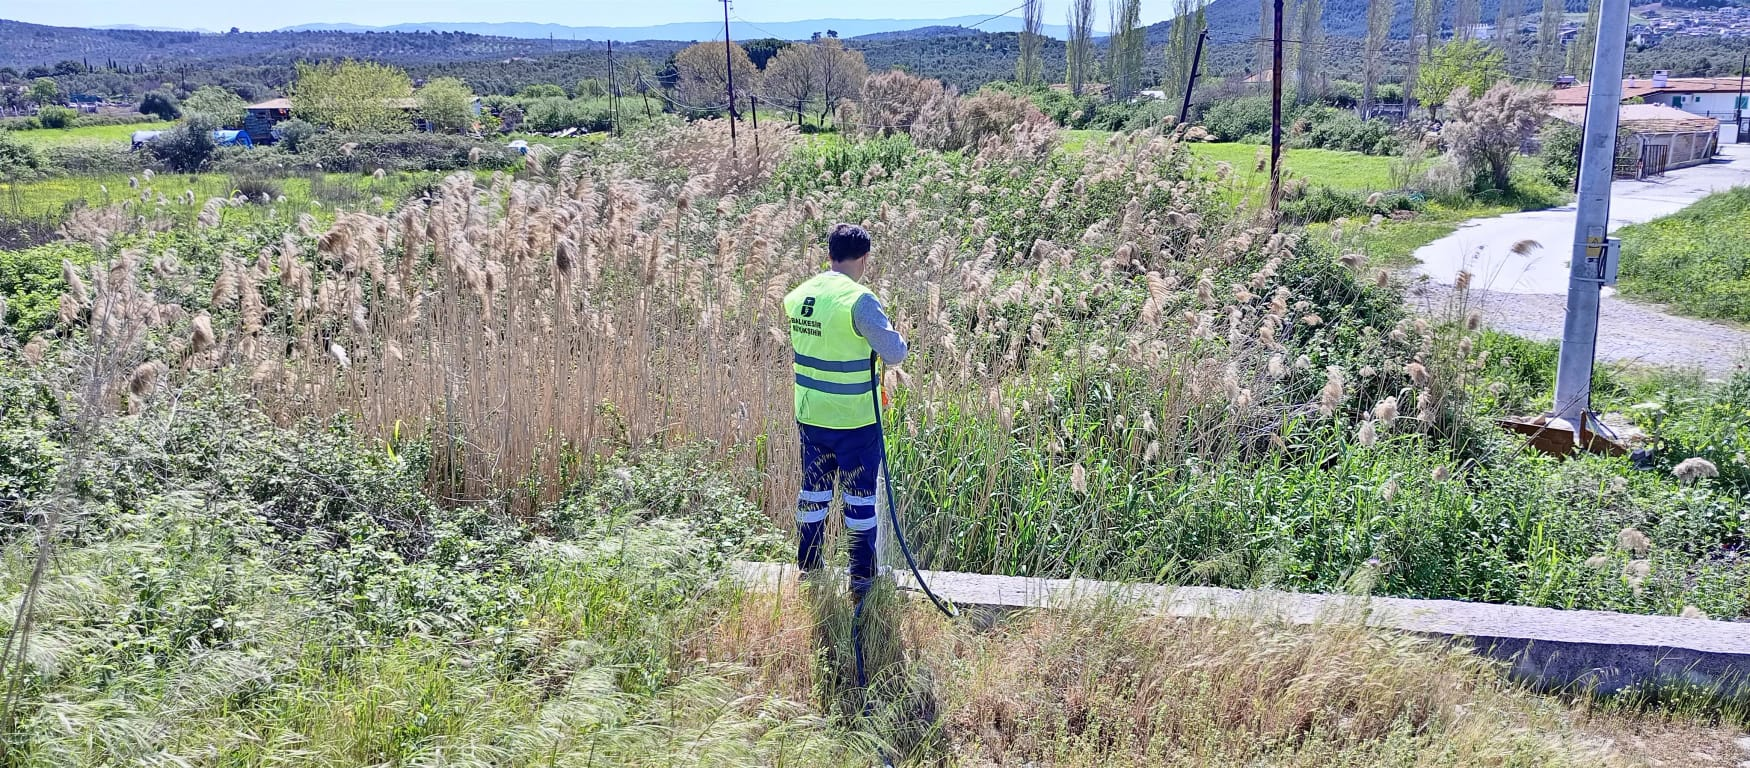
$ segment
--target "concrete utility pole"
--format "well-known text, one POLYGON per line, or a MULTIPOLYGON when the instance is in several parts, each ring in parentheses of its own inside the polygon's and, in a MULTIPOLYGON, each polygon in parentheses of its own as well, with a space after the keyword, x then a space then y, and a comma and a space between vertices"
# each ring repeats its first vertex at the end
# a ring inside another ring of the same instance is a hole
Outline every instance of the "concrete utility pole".
POLYGON ((1586 111, 1579 179, 1575 230, 1565 322, 1558 363, 1553 415, 1581 439, 1582 417, 1589 411, 1592 370, 1594 365, 1602 286, 1616 283, 1617 241, 1608 237, 1610 196, 1614 169, 1616 132, 1620 108, 1629 0, 1602 0, 1586 111))
POLYGON ((1209 31, 1205 27, 1200 33, 1196 44, 1192 63, 1187 80, 1184 97, 1178 119, 1178 124, 1183 124, 1187 119, 1195 82, 1200 74, 1199 70, 1201 53, 1209 31))
POLYGON ((1277 228, 1281 188, 1280 175, 1283 62, 1284 0, 1273 0, 1274 23, 1271 76, 1272 80, 1272 118, 1270 160, 1269 204, 1273 231, 1277 228))

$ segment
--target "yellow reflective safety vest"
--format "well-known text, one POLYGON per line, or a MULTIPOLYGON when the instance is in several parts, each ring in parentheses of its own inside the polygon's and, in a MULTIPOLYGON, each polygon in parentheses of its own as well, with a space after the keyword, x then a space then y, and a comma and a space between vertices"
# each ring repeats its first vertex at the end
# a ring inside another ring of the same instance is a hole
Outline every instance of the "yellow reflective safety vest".
POLYGON ((833 429, 854 429, 875 424, 876 415, 871 396, 873 389, 872 346, 854 330, 852 315, 855 303, 871 291, 842 273, 828 271, 813 277, 789 293, 784 300, 794 354, 795 412, 798 423, 833 429))

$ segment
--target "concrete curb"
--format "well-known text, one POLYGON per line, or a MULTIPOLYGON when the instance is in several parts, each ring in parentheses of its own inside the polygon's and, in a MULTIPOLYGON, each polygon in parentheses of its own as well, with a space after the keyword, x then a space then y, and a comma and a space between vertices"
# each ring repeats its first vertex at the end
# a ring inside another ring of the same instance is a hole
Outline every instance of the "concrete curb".
MULTIPOLYGON (((1051 579, 927 571, 923 574, 936 594, 959 605, 1001 610, 1056 609, 1112 601, 1141 606, 1160 615, 1193 618, 1227 618, 1304 625, 1326 622, 1359 621, 1368 626, 1466 642, 1479 652, 1508 664, 1511 676, 1541 690, 1593 690, 1607 694, 1642 685, 1688 683, 1730 695, 1750 694, 1750 624, 1593 611, 1576 611, 1443 600, 1425 600, 1128 584, 1076 579, 1051 579)), ((794 578, 794 566, 771 563, 735 563, 735 578, 751 590, 775 591, 794 578)), ((917 588, 911 573, 896 574, 901 588, 917 588)))

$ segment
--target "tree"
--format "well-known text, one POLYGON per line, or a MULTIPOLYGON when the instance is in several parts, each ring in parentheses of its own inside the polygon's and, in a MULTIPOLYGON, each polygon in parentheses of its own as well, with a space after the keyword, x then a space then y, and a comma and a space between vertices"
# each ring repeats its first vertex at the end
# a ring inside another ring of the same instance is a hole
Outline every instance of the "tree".
POLYGON ((205 86, 196 91, 183 101, 181 106, 184 113, 190 115, 201 115, 206 117, 219 127, 241 125, 248 107, 244 100, 225 88, 214 86, 205 86))
POLYGON ((814 69, 817 89, 821 92, 822 104, 820 122, 823 126, 825 117, 833 112, 841 101, 859 98, 863 91, 865 81, 869 78, 869 70, 862 52, 846 49, 834 31, 829 30, 829 35, 814 46, 814 69))
POLYGON ((1453 16, 1453 39, 1457 41, 1468 41, 1474 39, 1474 30, 1481 20, 1481 10, 1478 0, 1456 0, 1453 16))
POLYGON ((67 128, 71 127, 77 118, 78 113, 72 109, 52 104, 38 108, 37 119, 42 127, 56 129, 67 128))
POLYGON ((1441 135, 1448 145, 1447 160, 1450 169, 1464 178, 1474 179, 1473 185, 1487 183, 1494 189, 1506 191, 1509 187, 1513 162, 1525 141, 1535 134, 1547 110, 1549 97, 1546 89, 1532 87, 1518 87, 1508 82, 1498 82, 1481 96, 1473 96, 1468 87, 1462 85, 1445 100, 1449 116, 1441 135))
POLYGON ((598 77, 587 77, 578 81, 573 91, 575 98, 586 99, 594 99, 605 98, 610 95, 608 84, 598 77))
POLYGON ((39 77, 33 81, 29 90, 29 97, 31 101, 39 106, 45 106, 59 103, 59 89, 54 79, 47 77, 39 77))
POLYGON ((616 73, 621 82, 621 91, 632 90, 640 95, 647 118, 652 117, 652 111, 649 94, 655 86, 655 73, 649 62, 640 57, 631 57, 616 64, 616 73))
POLYGON ((1524 71, 1524 59, 1525 47, 1520 37, 1519 31, 1524 11, 1523 0, 1500 0, 1495 25, 1495 43, 1502 51, 1508 72, 1520 73, 1524 71))
POLYGON ((1439 30, 1439 0, 1414 0, 1412 11, 1411 37, 1408 54, 1404 89, 1405 111, 1407 117, 1414 90, 1413 85, 1418 82, 1420 67, 1424 59, 1432 53, 1439 30))
POLYGON ((1588 14, 1584 24, 1569 49, 1568 72, 1583 81, 1590 78, 1600 18, 1600 0, 1591 0, 1588 4, 1588 14))
POLYGON ((1564 0, 1544 0, 1538 30, 1537 46, 1534 65, 1537 79, 1546 82, 1553 83, 1563 67, 1561 57, 1560 28, 1565 10, 1564 0))
POLYGON ((1069 38, 1066 51, 1067 65, 1067 82, 1073 95, 1080 97, 1086 84, 1095 78, 1093 36, 1094 11, 1093 0, 1072 0, 1068 15, 1069 38))
POLYGON ((1043 37, 1041 33, 1041 9, 1039 0, 1023 0, 1023 28, 1019 36, 1019 58, 1017 64, 1016 82, 1025 87, 1032 87, 1038 84, 1041 78, 1041 64, 1040 60, 1043 37))
POLYGON ((676 55, 676 65, 679 75, 677 90, 681 101, 691 108, 702 111, 714 111, 728 106, 727 98, 729 73, 732 65, 736 90, 736 103, 732 112, 747 107, 749 96, 757 85, 758 71, 741 46, 717 42, 693 44, 676 55), (726 49, 732 64, 726 67, 726 49))
POLYGON ((1110 87, 1113 100, 1123 102, 1132 100, 1140 90, 1145 40, 1140 21, 1140 0, 1113 0, 1110 10, 1113 27, 1110 38, 1109 57, 1110 87))
POLYGON ((401 103, 412 96, 411 80, 405 71, 383 64, 348 60, 340 63, 309 64, 301 62, 297 67, 297 76, 290 93, 294 113, 312 122, 346 132, 371 131, 395 132, 408 129, 411 125, 401 103))
POLYGON ((1363 74, 1361 112, 1363 120, 1370 116, 1379 79, 1382 75, 1384 48, 1389 38, 1392 22, 1395 16, 1396 4, 1391 0, 1370 0, 1368 8, 1367 29, 1363 47, 1363 74))
POLYGON ((181 173, 193 173, 201 170, 205 167, 217 148, 213 133, 216 126, 207 116, 193 115, 184 123, 152 140, 147 146, 153 156, 172 170, 181 173))
POLYGON ((1178 93, 1170 89, 1182 88, 1190 76, 1198 38, 1205 25, 1203 4, 1197 0, 1175 0, 1175 9, 1169 32, 1169 38, 1166 50, 1166 66, 1163 76, 1163 86, 1170 93, 1178 93))
POLYGON ((1453 41, 1437 49, 1420 73, 1415 85, 1415 97, 1432 112, 1436 106, 1446 103, 1450 95, 1460 88, 1465 88, 1471 93, 1485 93, 1506 76, 1504 58, 1500 51, 1483 41, 1453 41))
POLYGON ((143 97, 138 110, 141 114, 153 115, 166 121, 178 119, 181 115, 180 105, 173 95, 166 91, 160 90, 153 90, 147 92, 143 97))
POLYGON ((1322 58, 1324 54, 1324 30, 1322 20, 1322 0, 1302 0, 1297 4, 1296 21, 1298 42, 1296 46, 1296 101, 1303 104, 1310 103, 1323 94, 1322 73, 1322 58))
POLYGON ((762 78, 762 100, 793 109, 796 115, 797 125, 802 125, 808 107, 819 93, 814 68, 815 46, 810 44, 796 44, 781 50, 768 64, 762 78))
POLYGON ((517 96, 526 99, 549 98, 566 98, 567 94, 562 87, 554 84, 545 83, 543 84, 533 84, 525 86, 518 91, 517 96))
POLYGON ((751 62, 759 69, 763 71, 768 67, 772 59, 793 43, 777 38, 767 37, 741 43, 751 62))
POLYGON ((474 95, 471 88, 463 81, 456 78, 446 77, 432 80, 417 90, 414 96, 422 116, 435 131, 457 133, 469 130, 475 122, 474 95))

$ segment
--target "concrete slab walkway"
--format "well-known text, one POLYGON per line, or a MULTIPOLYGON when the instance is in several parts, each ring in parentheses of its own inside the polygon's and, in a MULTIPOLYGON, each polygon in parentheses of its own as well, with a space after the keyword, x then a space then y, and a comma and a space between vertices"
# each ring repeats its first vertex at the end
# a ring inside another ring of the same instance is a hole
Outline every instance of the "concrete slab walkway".
MULTIPOLYGON (((1540 340, 1560 339, 1564 314, 1575 210, 1572 206, 1473 220, 1461 226, 1457 231, 1414 252, 1420 264, 1411 270, 1426 281, 1407 297, 1421 311, 1437 315, 1450 309, 1453 280, 1461 269, 1473 273, 1468 309, 1481 309, 1485 324, 1505 332, 1540 340), (1527 241, 1537 245, 1524 255, 1513 253, 1514 245, 1527 241)), ((1622 300, 1606 287, 1599 332, 1599 357, 1616 362, 1636 362, 1672 367, 1698 367, 1713 375, 1729 374, 1750 358, 1750 331, 1740 326, 1672 315, 1653 305, 1622 300)), ((1714 163, 1670 172, 1667 176, 1647 181, 1617 181, 1612 185, 1611 230, 1675 213, 1711 193, 1750 184, 1750 144, 1723 145, 1720 159, 1714 163)))
MULTIPOLYGON (((1422 600, 1126 584, 1085 580, 1049 579, 925 571, 923 576, 938 595, 958 605, 1000 609, 1059 609, 1116 600, 1165 616, 1267 621, 1296 625, 1353 620, 1377 629, 1408 632, 1471 643, 1478 651, 1510 664, 1510 675, 1544 690, 1591 688, 1607 693, 1637 684, 1680 681, 1726 691, 1750 693, 1750 624, 1673 617, 1563 610, 1441 600, 1422 600)), ((750 590, 774 592, 795 581, 795 567, 773 563, 736 563, 735 577, 750 590)), ((897 574, 901 588, 916 588, 910 573, 897 574)))

